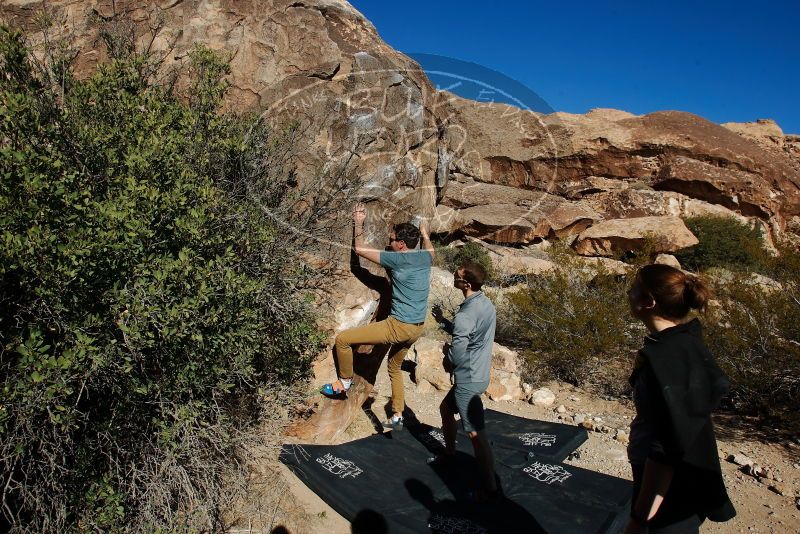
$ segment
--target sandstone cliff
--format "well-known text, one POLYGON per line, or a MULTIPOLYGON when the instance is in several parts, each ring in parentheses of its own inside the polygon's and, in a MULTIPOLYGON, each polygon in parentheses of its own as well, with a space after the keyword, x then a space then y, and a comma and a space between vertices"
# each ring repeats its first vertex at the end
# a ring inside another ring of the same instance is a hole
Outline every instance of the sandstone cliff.
POLYGON ((231 57, 231 88, 226 102, 234 110, 260 110, 274 125, 293 120, 303 123, 309 145, 299 162, 301 175, 310 178, 355 156, 355 172, 364 182, 361 196, 372 202, 373 240, 382 241, 384 222, 407 220, 413 212, 433 215, 439 201, 451 206, 448 183, 489 183, 549 193, 544 205, 530 199, 486 198, 454 226, 486 239, 514 243, 541 237, 577 233, 600 218, 708 213, 733 213, 769 223, 773 233, 800 229, 800 138, 785 135, 773 122, 718 125, 688 113, 667 110, 638 117, 622 111, 598 109, 583 115, 560 113, 542 115, 501 105, 464 100, 449 93, 436 91, 416 63, 383 42, 373 25, 344 0, 137 0, 10 0, 0 6, 1 19, 27 29, 35 43, 43 38, 36 24, 36 13, 46 6, 56 24, 48 30, 51 36, 65 36, 77 50, 75 63, 78 73, 87 76, 107 55, 99 36, 103 25, 129 23, 139 46, 165 55, 164 68, 180 67, 188 49, 200 42, 231 57), (498 231, 509 216, 522 230, 498 231), (564 199, 554 203, 551 194, 564 199))
MULTIPOLYGON (((800 215, 800 161, 792 151, 792 137, 786 138, 779 129, 766 136, 744 128, 724 127, 688 113, 667 111, 638 116, 614 110, 594 110, 584 115, 561 113, 543 115, 527 112, 508 113, 506 106, 483 104, 454 97, 449 99, 454 110, 454 121, 463 127, 462 158, 454 159, 454 171, 479 181, 545 191, 572 199, 592 199, 594 195, 604 194, 603 204, 619 210, 621 197, 628 196, 631 189, 676 193, 730 210, 742 215, 770 221, 777 232, 783 231, 788 221, 800 215)), ((653 194, 650 201, 659 204, 670 198, 670 194, 653 194)), ((639 210, 647 206, 630 206, 639 210)))

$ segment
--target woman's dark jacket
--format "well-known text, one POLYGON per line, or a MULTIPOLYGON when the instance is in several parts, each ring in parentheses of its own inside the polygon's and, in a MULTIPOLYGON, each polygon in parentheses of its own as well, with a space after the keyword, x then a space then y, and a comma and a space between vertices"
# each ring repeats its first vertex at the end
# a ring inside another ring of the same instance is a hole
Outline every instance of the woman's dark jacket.
POLYGON ((637 379, 645 380, 652 392, 654 414, 658 419, 656 440, 660 443, 649 456, 650 460, 675 466, 675 477, 692 480, 692 495, 680 496, 697 505, 696 513, 715 521, 725 521, 735 516, 735 510, 727 495, 721 472, 711 415, 729 389, 730 383, 703 342, 700 322, 696 319, 645 337, 645 346, 640 351, 640 364, 630 378, 633 385, 637 379))

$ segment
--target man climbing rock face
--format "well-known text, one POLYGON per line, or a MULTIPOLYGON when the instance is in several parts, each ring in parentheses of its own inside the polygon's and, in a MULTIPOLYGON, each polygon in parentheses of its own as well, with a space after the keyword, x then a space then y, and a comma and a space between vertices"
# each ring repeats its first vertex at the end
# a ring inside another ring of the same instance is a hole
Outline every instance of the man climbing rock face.
POLYGON ((389 237, 388 250, 381 251, 364 247, 364 222, 366 218, 366 207, 359 203, 353 210, 355 252, 359 256, 390 269, 392 292, 390 316, 385 320, 346 330, 338 335, 335 342, 335 354, 339 368, 339 379, 334 383, 323 386, 322 393, 328 396, 342 398, 350 387, 353 379, 353 344, 392 344, 387 360, 392 392, 392 416, 386 425, 391 428, 401 428, 403 423, 404 389, 401 365, 410 346, 421 336, 427 312, 427 302, 430 285, 430 272, 435 250, 430 240, 426 221, 421 221, 419 229, 410 223, 402 223, 395 226, 389 237), (415 250, 421 238, 422 244, 421 249, 415 250))
POLYGON ((451 323, 445 320, 440 310, 434 308, 434 317, 445 326, 445 330, 452 334, 452 342, 445 356, 445 364, 453 376, 454 385, 441 403, 442 429, 445 442, 445 452, 428 460, 430 464, 444 463, 455 454, 456 426, 455 414, 459 414, 464 431, 469 435, 481 473, 483 487, 476 489, 470 496, 475 503, 495 499, 499 494, 494 472, 494 457, 484 429, 484 411, 481 396, 489 386, 491 362, 496 325, 496 308, 481 290, 486 277, 485 269, 479 264, 472 262, 463 262, 454 273, 454 286, 462 291, 465 298, 451 323))

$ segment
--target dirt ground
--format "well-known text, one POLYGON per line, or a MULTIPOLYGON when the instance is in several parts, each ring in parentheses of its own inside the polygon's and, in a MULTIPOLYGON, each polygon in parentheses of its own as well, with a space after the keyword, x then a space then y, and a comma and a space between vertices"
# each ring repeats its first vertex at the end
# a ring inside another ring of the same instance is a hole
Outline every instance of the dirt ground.
MULTIPOLYGON (((703 533, 778 533, 800 532, 800 512, 796 504, 800 494, 800 439, 769 430, 753 430, 740 418, 725 416, 716 420, 719 452, 727 488, 739 515, 727 523, 706 523, 700 528, 703 533), (741 471, 740 467, 726 459, 733 454, 744 454, 771 473, 770 478, 758 479, 741 471)), ((484 401, 487 408, 527 418, 558 422, 570 422, 575 414, 580 414, 606 428, 609 433, 590 431, 588 440, 567 463, 630 480, 631 476, 624 444, 615 439, 615 429, 626 429, 634 413, 630 401, 598 398, 583 390, 559 383, 546 384, 556 395, 555 403, 549 407, 534 406, 523 401, 503 402, 484 401), (566 409, 562 415, 555 411, 561 404, 566 409)), ((350 534, 350 524, 312 492, 285 466, 273 466, 286 485, 280 501, 286 513, 276 514, 266 524, 285 524, 292 534, 350 534)), ((421 421, 439 427, 438 406, 446 392, 420 393, 406 374, 406 402, 421 421)), ((375 400, 370 410, 379 420, 385 420, 384 408, 388 405, 390 389, 384 363, 376 383, 375 400)), ((375 433, 375 419, 366 413, 361 413, 347 431, 348 439, 357 439, 375 433)), ((246 526, 254 523, 239 521, 239 526, 230 532, 270 532, 246 526)))

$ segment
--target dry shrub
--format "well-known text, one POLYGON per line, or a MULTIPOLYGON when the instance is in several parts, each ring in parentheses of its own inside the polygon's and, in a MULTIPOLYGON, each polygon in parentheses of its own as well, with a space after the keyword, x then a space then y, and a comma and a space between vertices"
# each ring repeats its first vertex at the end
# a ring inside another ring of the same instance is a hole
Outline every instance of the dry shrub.
POLYGON ((742 411, 798 422, 797 407, 800 399, 800 292, 795 273, 795 280, 783 280, 781 287, 760 283, 750 275, 739 275, 716 281, 717 302, 708 311, 705 323, 707 344, 733 382, 732 400, 736 408, 742 411))
POLYGON ((524 356, 528 380, 539 381, 554 378, 583 386, 591 386, 612 394, 619 394, 626 390, 633 354, 640 345, 645 329, 630 317, 625 297, 628 282, 624 278, 604 273, 593 275, 585 274, 566 264, 551 272, 529 277, 524 288, 508 295, 506 303, 498 313, 498 336, 505 342, 519 348, 524 356))
POLYGON ((307 389, 301 385, 291 388, 282 388, 276 384, 265 389, 260 399, 260 424, 253 427, 243 441, 245 462, 237 464, 239 470, 226 488, 233 499, 228 503, 223 521, 228 532, 270 532, 276 527, 282 525, 289 528, 290 532, 309 532, 309 516, 292 494, 288 483, 282 474, 286 469, 277 459, 283 439, 282 431, 295 415, 295 411, 289 407, 301 405, 306 399, 307 389), (239 489, 234 493, 231 488, 239 489))

